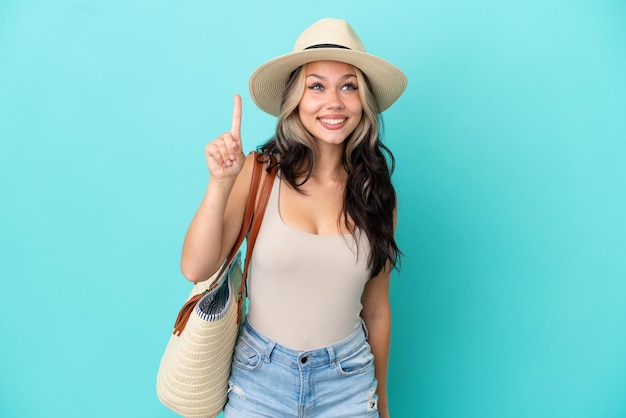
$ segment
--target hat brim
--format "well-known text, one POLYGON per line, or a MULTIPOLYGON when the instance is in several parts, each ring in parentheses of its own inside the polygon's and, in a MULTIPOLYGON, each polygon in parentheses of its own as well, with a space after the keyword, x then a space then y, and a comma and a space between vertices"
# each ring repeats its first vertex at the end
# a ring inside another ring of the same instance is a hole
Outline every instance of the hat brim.
POLYGON ((373 55, 359 51, 334 48, 317 48, 315 49, 293 52, 273 59, 258 67, 252 74, 249 81, 249 88, 252 99, 260 109, 274 116, 279 116, 283 93, 288 81, 289 75, 296 69, 305 64, 316 61, 338 61, 353 65, 363 72, 367 77, 371 85, 372 91, 377 100, 380 113, 388 108, 398 99, 405 89, 408 81, 403 72, 393 65, 386 61, 373 55))

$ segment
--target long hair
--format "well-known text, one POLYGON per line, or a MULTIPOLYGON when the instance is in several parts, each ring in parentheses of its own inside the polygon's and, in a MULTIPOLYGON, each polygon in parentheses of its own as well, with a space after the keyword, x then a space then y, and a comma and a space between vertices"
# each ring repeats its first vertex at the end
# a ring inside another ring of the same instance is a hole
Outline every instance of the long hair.
MULTIPOLYGON (((394 211, 396 207, 396 194, 390 178, 394 169, 395 161, 391 151, 379 140, 382 129, 382 118, 379 114, 377 102, 366 77, 359 69, 355 68, 363 111, 361 119, 356 127, 346 140, 343 164, 348 176, 343 202, 342 217, 350 232, 356 238, 357 230, 365 233, 370 243, 371 249, 368 259, 369 277, 374 277, 386 268, 395 268, 399 261, 400 252, 394 237, 394 211)), ((285 89, 274 137, 258 148, 262 153, 280 157, 274 159, 283 179, 295 189, 301 191, 300 187, 310 178, 315 164, 317 144, 314 137, 305 129, 300 120, 297 108, 304 92, 306 72, 306 65, 302 65, 292 73, 285 89)))

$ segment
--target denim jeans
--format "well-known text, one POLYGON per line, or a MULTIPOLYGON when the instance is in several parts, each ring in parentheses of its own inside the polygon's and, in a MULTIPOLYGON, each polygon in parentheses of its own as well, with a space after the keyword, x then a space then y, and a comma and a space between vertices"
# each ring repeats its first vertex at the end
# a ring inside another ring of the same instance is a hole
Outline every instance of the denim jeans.
POLYGON ((377 384, 374 374, 374 359, 370 349, 364 324, 347 338, 331 346, 311 351, 295 351, 282 346, 259 333, 249 323, 245 322, 235 348, 227 403, 223 412, 226 418, 248 418, 319 417, 356 418, 379 417, 376 392, 377 384))

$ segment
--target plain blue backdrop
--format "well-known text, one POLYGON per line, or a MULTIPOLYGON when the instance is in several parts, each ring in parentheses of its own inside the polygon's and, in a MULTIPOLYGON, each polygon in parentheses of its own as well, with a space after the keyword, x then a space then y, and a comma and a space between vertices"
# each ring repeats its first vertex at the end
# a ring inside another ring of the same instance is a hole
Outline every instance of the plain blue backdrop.
POLYGON ((217 2, 194 0, 32 1, 0 0, 0 417, 172 417, 155 396, 155 374, 177 310, 190 289, 178 269, 182 239, 207 183, 203 145, 229 128, 233 93, 243 94, 243 139, 248 152, 271 135, 275 120, 254 107, 247 90, 248 75, 262 62, 290 51, 299 32, 322 16, 348 19, 370 51, 398 65, 409 76, 409 89, 385 115, 385 140, 398 159, 394 179, 399 195, 398 241, 405 254, 401 272, 394 273, 391 292, 394 317, 389 387, 392 416, 412 418, 625 417, 626 411, 626 3, 618 0, 445 0, 217 2))

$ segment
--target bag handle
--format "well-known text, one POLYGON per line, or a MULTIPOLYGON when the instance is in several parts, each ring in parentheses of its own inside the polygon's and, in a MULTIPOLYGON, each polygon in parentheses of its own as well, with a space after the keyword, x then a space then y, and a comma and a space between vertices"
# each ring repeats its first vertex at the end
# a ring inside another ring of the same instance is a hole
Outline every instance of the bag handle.
MULTIPOLYGON (((277 170, 277 166, 275 164, 270 171, 266 175, 259 199, 257 210, 253 213, 253 217, 247 244, 246 258, 245 260, 241 284, 238 293, 238 318, 237 322, 241 324, 241 304, 244 299, 244 293, 246 288, 248 269, 253 249, 261 227, 265 211, 267 207, 277 170)), ((255 152, 255 164, 262 166, 262 163, 256 160, 258 153, 255 152)), ((270 159, 270 163, 274 160, 270 159)), ((258 190, 258 183, 256 188, 258 190)), ((256 198, 256 191, 254 195, 256 198)))

